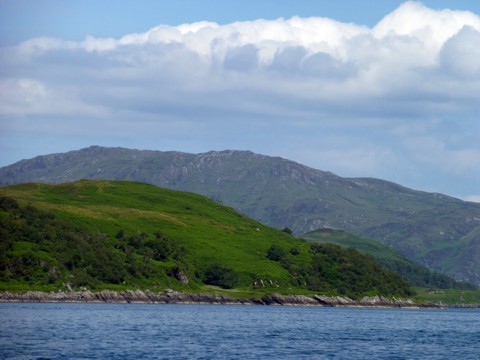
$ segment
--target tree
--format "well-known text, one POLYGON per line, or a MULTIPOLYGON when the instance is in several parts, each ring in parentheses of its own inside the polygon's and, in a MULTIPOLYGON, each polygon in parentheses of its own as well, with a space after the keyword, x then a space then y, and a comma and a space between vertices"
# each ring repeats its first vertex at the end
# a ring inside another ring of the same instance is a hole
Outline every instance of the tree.
POLYGON ((272 245, 267 251, 267 258, 273 261, 280 261, 285 257, 286 253, 286 251, 279 246, 277 245, 272 245))
POLYGON ((217 264, 213 264, 206 269, 204 273, 203 280, 205 284, 217 286, 228 289, 233 288, 237 284, 238 280, 237 274, 231 269, 217 264))

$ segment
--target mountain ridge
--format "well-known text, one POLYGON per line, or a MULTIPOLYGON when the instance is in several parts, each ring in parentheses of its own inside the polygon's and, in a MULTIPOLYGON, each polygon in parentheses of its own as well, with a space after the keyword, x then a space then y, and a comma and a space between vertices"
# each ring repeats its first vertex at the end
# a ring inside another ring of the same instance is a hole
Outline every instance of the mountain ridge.
POLYGON ((40 156, 0 168, 0 185, 34 181, 59 183, 85 179, 130 180, 148 183, 167 188, 194 192, 221 202, 265 224, 280 229, 289 226, 297 235, 323 228, 343 230, 379 241, 399 251, 409 258, 431 269, 451 276, 458 280, 465 280, 480 284, 480 241, 480 204, 460 200, 446 195, 415 190, 388 181, 371 178, 344 178, 329 172, 315 169, 286 159, 256 154, 250 151, 226 150, 195 154, 171 151, 136 150, 94 146, 70 152, 40 156))

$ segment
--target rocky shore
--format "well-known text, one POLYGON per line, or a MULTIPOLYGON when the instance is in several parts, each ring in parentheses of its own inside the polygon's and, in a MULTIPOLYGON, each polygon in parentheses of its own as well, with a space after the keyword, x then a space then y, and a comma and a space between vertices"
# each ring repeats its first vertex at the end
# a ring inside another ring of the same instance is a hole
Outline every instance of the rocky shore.
POLYGON ((71 291, 49 292, 30 291, 23 293, 16 293, 6 292, 0 293, 0 302, 69 302, 102 303, 130 303, 153 304, 223 304, 256 305, 303 306, 346 307, 374 307, 407 308, 435 307, 439 308, 443 306, 428 304, 417 304, 410 299, 385 298, 380 296, 365 297, 360 300, 353 300, 347 297, 316 295, 309 297, 302 295, 288 295, 272 294, 259 299, 240 299, 217 295, 197 293, 183 293, 168 289, 161 293, 156 293, 148 290, 144 291, 139 290, 117 291, 105 290, 97 292, 85 291, 71 291))

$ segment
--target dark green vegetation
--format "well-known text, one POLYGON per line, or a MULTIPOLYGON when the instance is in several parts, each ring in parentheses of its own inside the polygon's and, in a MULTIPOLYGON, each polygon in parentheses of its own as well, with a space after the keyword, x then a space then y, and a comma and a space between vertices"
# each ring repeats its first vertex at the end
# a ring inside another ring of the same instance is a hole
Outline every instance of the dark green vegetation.
POLYGON ((384 269, 371 258, 352 249, 345 250, 335 245, 312 244, 298 239, 286 232, 266 227, 234 210, 199 195, 163 189, 151 185, 122 181, 85 181, 57 185, 35 184, 17 185, 0 189, 1 253, 0 263, 1 289, 17 290, 34 288, 46 290, 63 289, 67 286, 75 287, 124 289, 128 288, 157 289, 171 288, 186 291, 218 291, 219 287, 227 290, 231 296, 260 296, 266 293, 308 294, 313 291, 329 294, 342 294, 355 297, 365 294, 375 294, 408 296, 413 294, 408 285, 397 275, 384 269))
POLYGON ((472 290, 476 288, 474 284, 462 282, 458 282, 447 276, 436 272, 431 271, 420 265, 407 259, 398 252, 376 241, 369 239, 356 236, 340 230, 321 229, 306 234, 302 237, 308 241, 319 243, 329 243, 338 245, 347 248, 353 248, 365 254, 371 255, 378 262, 386 268, 401 275, 409 283, 416 287, 427 288, 472 290))
POLYGON ((381 242, 428 268, 450 276, 458 280, 469 281, 480 285, 480 204, 466 202, 443 195, 416 191, 386 181, 363 178, 351 179, 339 177, 331 173, 317 170, 283 159, 264 156, 244 151, 211 152, 197 155, 175 152, 141 151, 118 148, 90 147, 82 150, 44 156, 22 161, 0 169, 0 186, 31 181, 39 182, 60 183, 82 179, 134 180, 174 189, 194 192, 222 202, 263 223, 279 229, 287 227, 300 234, 323 228, 340 229, 381 242))

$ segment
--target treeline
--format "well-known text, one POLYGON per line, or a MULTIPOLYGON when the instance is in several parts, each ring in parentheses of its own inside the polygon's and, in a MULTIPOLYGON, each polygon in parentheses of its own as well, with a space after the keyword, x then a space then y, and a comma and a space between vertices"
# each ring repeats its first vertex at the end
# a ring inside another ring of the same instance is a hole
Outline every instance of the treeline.
POLYGON ((346 249, 334 244, 327 244, 311 243, 309 249, 311 256, 311 262, 307 264, 294 261, 294 257, 300 254, 299 250, 296 246, 286 250, 275 244, 267 250, 267 257, 272 260, 280 262, 289 272, 292 276, 292 285, 306 288, 310 290, 326 293, 337 293, 355 298, 362 294, 370 293, 384 295, 411 296, 415 294, 411 289, 409 284, 402 279, 399 275, 380 266, 371 256, 363 254, 352 248, 346 249))
POLYGON ((51 213, 41 211, 30 205, 21 206, 12 198, 0 197, 0 282, 23 282, 34 285, 62 284, 67 283, 74 287, 86 286, 92 288, 102 284, 113 284, 168 283, 169 278, 178 280, 186 264, 184 257, 187 250, 159 232, 149 235, 139 232, 128 235, 121 229, 113 239, 100 232, 95 234, 73 226, 69 223, 58 218, 51 213))

